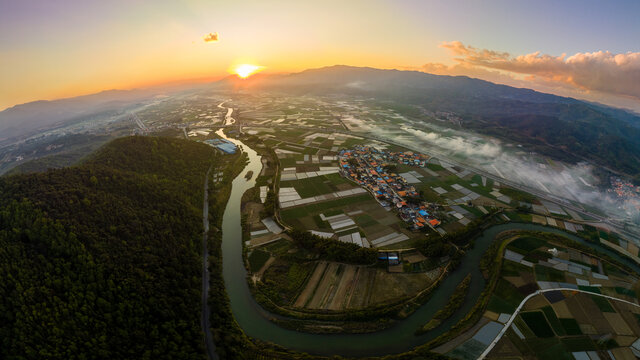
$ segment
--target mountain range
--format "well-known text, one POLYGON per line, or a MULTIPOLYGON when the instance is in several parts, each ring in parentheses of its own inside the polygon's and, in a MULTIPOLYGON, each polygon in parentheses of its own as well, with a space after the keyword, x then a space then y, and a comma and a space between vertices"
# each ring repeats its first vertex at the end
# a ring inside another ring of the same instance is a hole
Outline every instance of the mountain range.
MULTIPOLYGON (((595 103, 539 92, 529 89, 497 84, 464 76, 442 76, 413 71, 386 70, 345 66, 334 66, 308 70, 295 74, 271 76, 257 76, 244 81, 228 77, 216 85, 229 88, 240 87, 250 90, 280 91, 287 94, 330 95, 340 94, 373 98, 409 105, 418 110, 453 112, 462 118, 461 124, 463 128, 518 143, 530 149, 557 159, 573 162, 588 160, 615 172, 630 176, 640 182, 640 114, 595 103)), ((419 118, 425 112, 416 110, 415 116, 419 118)))
MULTIPOLYGON (((331 95, 364 96, 406 105, 416 110, 414 117, 419 118, 426 111, 432 112, 443 111, 456 113, 462 120, 460 125, 466 129, 519 143, 532 150, 558 159, 573 162, 588 160, 615 172, 628 175, 640 182, 640 115, 628 111, 590 102, 538 92, 530 89, 518 88, 463 76, 443 76, 414 71, 386 70, 338 65, 283 75, 269 75, 257 74, 244 80, 231 76, 209 84, 210 88, 231 90, 241 88, 248 91, 269 91, 292 95, 331 95)), ((112 91, 69 99, 24 104, 0 112, 0 139, 18 135, 28 130, 33 131, 80 117, 121 108, 152 97, 155 93, 151 91, 133 90, 129 91, 112 91)))

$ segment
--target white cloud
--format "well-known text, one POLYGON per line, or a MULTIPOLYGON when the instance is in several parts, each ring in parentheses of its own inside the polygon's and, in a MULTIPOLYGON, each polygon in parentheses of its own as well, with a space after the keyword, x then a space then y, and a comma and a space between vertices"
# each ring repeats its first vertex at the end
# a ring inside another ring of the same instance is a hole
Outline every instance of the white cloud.
POLYGON ((602 51, 587 53, 579 53, 569 56, 565 54, 554 56, 543 54, 539 52, 516 56, 507 53, 484 49, 479 49, 464 44, 458 41, 441 43, 441 47, 448 49, 455 56, 454 60, 460 65, 473 68, 491 69, 526 75, 526 80, 550 84, 567 85, 583 91, 595 91, 608 94, 631 97, 640 100, 640 52, 630 52, 622 54, 615 54, 608 51, 602 51))

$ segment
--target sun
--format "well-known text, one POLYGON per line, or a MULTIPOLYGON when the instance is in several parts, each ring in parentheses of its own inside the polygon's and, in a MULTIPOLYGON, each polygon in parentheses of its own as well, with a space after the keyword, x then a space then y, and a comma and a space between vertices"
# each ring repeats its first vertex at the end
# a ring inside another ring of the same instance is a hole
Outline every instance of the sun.
POLYGON ((263 69, 263 68, 264 67, 255 65, 249 64, 239 64, 241 65, 237 65, 234 69, 234 72, 241 78, 247 78, 253 74, 263 69))

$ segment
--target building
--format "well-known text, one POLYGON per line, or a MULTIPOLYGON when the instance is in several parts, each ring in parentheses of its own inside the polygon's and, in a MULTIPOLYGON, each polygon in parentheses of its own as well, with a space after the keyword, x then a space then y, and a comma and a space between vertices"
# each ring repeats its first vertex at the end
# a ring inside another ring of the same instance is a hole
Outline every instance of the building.
POLYGON ((231 141, 224 139, 209 139, 204 141, 206 143, 228 154, 234 154, 237 150, 237 146, 233 143, 231 141))

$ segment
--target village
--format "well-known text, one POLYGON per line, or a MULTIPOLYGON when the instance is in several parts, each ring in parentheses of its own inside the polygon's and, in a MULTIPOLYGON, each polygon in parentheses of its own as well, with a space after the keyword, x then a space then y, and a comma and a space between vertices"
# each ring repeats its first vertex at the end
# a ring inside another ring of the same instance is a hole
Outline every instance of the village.
MULTIPOLYGON (((379 150, 368 146, 356 145, 354 150, 343 150, 339 152, 340 170, 341 175, 356 182, 367 189, 386 210, 396 209, 401 219, 412 226, 414 230, 422 230, 427 226, 435 229, 441 222, 429 213, 439 205, 422 201, 414 186, 409 183, 406 178, 394 172, 395 164, 399 164, 417 167, 425 167, 429 156, 410 152, 394 152, 379 150)), ((409 172, 403 175, 413 177, 417 175, 409 172)))

